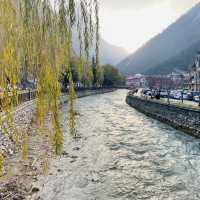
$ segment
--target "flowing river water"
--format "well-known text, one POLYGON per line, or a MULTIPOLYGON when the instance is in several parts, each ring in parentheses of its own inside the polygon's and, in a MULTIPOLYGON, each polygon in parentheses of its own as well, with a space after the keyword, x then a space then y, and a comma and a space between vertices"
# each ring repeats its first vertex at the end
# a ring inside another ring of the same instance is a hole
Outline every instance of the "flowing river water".
MULTIPOLYGON (((153 119, 149 118, 130 107, 125 102, 127 90, 119 90, 112 93, 87 97, 77 100, 78 124, 78 134, 82 137, 74 142, 66 132, 64 156, 52 163, 50 174, 46 177, 43 177, 39 179, 40 190, 36 198, 47 200, 135 200, 143 199, 154 200, 193 200, 200 199, 200 141, 153 119)), ((63 130, 66 131, 66 106, 62 107, 63 119, 63 130)))

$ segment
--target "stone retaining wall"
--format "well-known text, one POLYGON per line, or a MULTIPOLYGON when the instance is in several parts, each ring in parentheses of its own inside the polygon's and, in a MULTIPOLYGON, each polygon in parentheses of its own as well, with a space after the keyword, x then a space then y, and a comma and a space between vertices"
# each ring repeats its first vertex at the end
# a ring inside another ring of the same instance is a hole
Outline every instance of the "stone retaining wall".
POLYGON ((172 126, 177 129, 179 129, 196 137, 200 138, 200 110, 196 109, 183 108, 175 105, 169 105, 165 103, 160 103, 162 102, 152 100, 148 100, 128 94, 126 100, 127 104, 128 104, 139 111, 151 117, 168 124, 172 126))

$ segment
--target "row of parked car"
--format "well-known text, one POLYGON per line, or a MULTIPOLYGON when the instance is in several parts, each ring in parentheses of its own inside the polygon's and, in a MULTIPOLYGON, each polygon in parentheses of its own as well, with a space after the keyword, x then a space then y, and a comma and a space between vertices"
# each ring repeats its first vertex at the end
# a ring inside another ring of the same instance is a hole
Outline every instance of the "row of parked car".
POLYGON ((199 96, 200 98, 200 92, 195 92, 187 90, 169 90, 171 91, 164 90, 153 90, 147 89, 143 91, 143 94, 153 97, 160 98, 168 98, 168 97, 172 99, 183 100, 181 99, 186 100, 199 102, 200 101, 199 96))

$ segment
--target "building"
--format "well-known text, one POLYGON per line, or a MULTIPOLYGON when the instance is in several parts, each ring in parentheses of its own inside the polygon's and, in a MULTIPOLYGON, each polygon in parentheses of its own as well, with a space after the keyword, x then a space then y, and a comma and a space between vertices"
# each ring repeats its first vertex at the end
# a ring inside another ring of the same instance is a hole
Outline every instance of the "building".
POLYGON ((171 89, 180 89, 184 88, 184 86, 186 82, 188 83, 189 78, 189 74, 185 72, 173 72, 167 75, 152 75, 146 76, 147 84, 148 82, 148 87, 151 89, 162 89, 166 90, 171 89))
POLYGON ((175 89, 181 89, 185 88, 185 85, 189 83, 189 73, 182 71, 176 71, 178 72, 173 72, 167 76, 171 79, 173 86, 172 88, 175 89))
POLYGON ((195 92, 200 91, 200 52, 198 52, 198 53, 193 64, 190 68, 191 68, 190 73, 190 77, 188 87, 190 90, 195 91, 195 92))
POLYGON ((126 86, 134 88, 146 88, 147 86, 147 82, 145 76, 140 74, 136 74, 134 75, 130 75, 126 77, 126 86))
POLYGON ((148 75, 150 76, 146 76, 147 81, 148 85, 149 88, 152 89, 168 89, 172 87, 172 82, 170 78, 166 75, 148 75))

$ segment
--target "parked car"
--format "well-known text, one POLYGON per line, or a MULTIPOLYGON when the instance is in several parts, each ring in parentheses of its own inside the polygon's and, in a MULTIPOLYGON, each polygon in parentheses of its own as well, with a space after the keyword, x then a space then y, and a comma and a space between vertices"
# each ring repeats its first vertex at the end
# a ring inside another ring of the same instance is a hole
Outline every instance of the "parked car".
POLYGON ((171 90, 169 94, 170 98, 174 99, 176 95, 176 91, 175 90, 171 90))
POLYGON ((200 92, 190 92, 192 93, 193 101, 198 101, 198 97, 200 96, 200 92))
POLYGON ((200 95, 196 96, 193 97, 194 101, 199 102, 200 100, 199 96, 200 95))
POLYGON ((189 101, 193 100, 193 96, 191 92, 187 91, 184 91, 183 94, 183 99, 186 100, 191 100, 189 101))
POLYGON ((168 92, 163 90, 164 91, 160 91, 160 97, 163 98, 167 98, 168 96, 168 92))
POLYGON ((147 89, 143 91, 143 94, 149 96, 153 95, 152 94, 152 91, 148 89, 147 89))
POLYGON ((173 98, 179 100, 182 98, 182 94, 181 91, 175 91, 173 94, 173 98))

